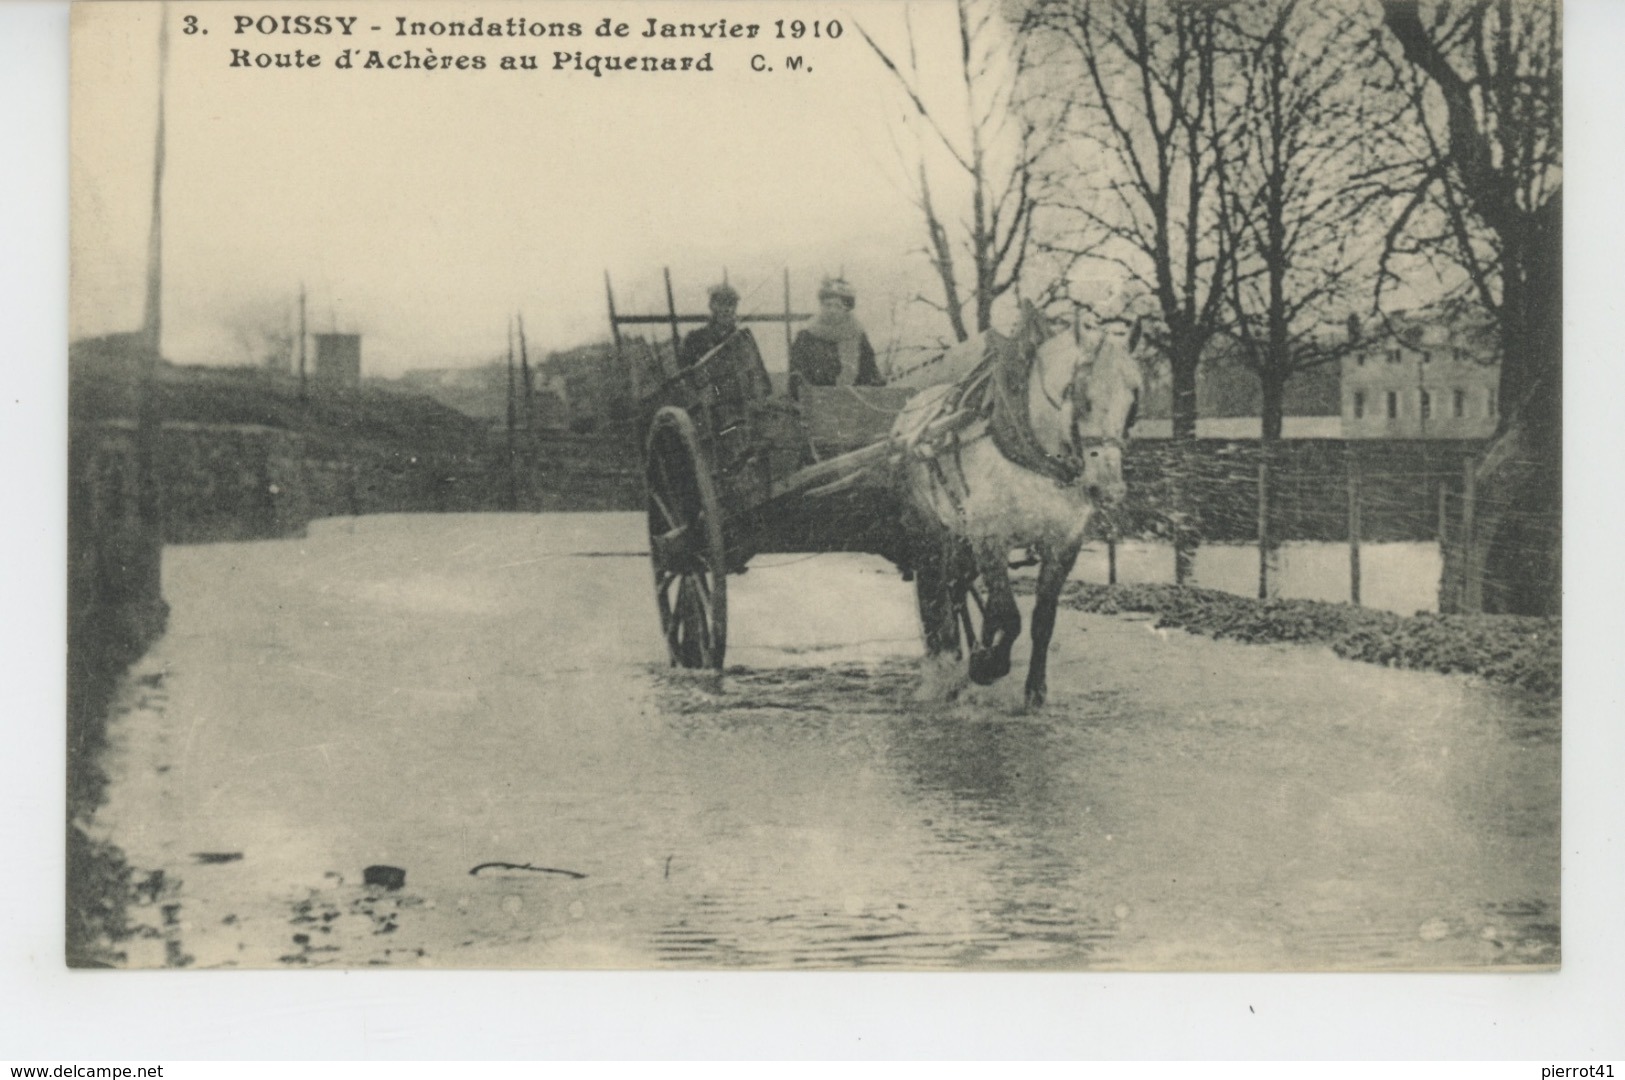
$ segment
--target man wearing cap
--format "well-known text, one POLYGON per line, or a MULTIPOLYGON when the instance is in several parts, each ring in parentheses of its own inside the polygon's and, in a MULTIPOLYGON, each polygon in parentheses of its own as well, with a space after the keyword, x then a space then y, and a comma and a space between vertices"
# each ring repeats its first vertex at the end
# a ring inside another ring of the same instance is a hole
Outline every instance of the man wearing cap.
POLYGON ((740 295, 732 286, 725 282, 709 288, 710 321, 684 337, 678 359, 679 370, 685 370, 695 364, 737 331, 737 309, 740 295))
POLYGON ((807 384, 823 386, 847 385, 876 386, 884 385, 876 364, 875 353, 862 326, 854 316, 855 293, 847 282, 839 278, 827 278, 819 290, 820 313, 795 336, 791 351, 790 370, 807 384))

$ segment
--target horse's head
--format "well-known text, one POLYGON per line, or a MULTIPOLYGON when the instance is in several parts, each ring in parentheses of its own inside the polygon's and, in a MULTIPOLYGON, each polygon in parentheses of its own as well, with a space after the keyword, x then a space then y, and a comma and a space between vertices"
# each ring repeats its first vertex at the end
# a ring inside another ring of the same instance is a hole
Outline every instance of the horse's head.
MULTIPOLYGON (((1123 449, 1136 416, 1143 376, 1134 354, 1138 341, 1137 327, 1108 327, 1102 330, 1048 335, 1037 343, 1028 412, 1035 432, 1047 452, 1078 462, 1082 487, 1096 505, 1109 506, 1121 501, 1125 493, 1122 466, 1123 449)), ((1038 332, 1037 311, 1024 311, 1022 335, 1031 341, 1038 332)))

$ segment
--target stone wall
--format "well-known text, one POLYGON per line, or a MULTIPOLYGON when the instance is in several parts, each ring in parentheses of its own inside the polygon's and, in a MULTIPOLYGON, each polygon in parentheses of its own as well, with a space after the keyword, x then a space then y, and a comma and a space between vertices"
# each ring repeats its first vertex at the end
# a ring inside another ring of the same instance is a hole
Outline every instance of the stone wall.
POLYGON ((150 462, 140 428, 133 421, 95 424, 69 423, 68 562, 68 689, 70 756, 70 807, 99 795, 99 779, 75 766, 101 742, 100 715, 120 674, 164 629, 168 610, 161 593, 161 533, 150 462))
POLYGON ((642 509, 642 472, 632 448, 612 437, 556 435, 516 445, 510 478, 507 447, 497 445, 477 454, 425 454, 356 450, 341 460, 315 454, 301 435, 263 426, 169 422, 163 425, 158 465, 164 540, 174 544, 297 536, 316 518, 384 513, 592 511, 642 509))
POLYGON ((155 425, 143 428, 135 422, 100 423, 69 420, 67 635, 65 958, 70 967, 106 966, 114 944, 126 931, 123 911, 131 873, 117 847, 90 838, 83 827, 88 815, 100 804, 107 780, 98 760, 105 745, 108 716, 119 681, 129 667, 163 631, 169 611, 160 591, 162 539, 154 481, 155 425))

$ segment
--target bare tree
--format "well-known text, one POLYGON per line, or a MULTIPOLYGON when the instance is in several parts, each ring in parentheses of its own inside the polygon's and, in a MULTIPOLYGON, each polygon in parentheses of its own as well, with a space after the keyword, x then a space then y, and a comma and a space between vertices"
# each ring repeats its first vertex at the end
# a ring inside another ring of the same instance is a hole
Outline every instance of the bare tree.
POLYGON ((1078 224, 1075 251, 1083 257, 1110 263, 1138 289, 1154 299, 1161 325, 1154 338, 1169 363, 1173 393, 1173 432, 1178 441, 1196 437, 1196 372, 1205 350, 1226 319, 1227 240, 1221 227, 1221 179, 1232 131, 1216 90, 1221 7, 1203 0, 1038 0, 1031 24, 1037 32, 1064 45, 1051 77, 1081 84, 1072 132, 1078 173, 1068 208, 1078 224))
POLYGON ((1168 522, 1174 545, 1176 582, 1190 579, 1198 533, 1192 495, 1197 410, 1196 369, 1228 317, 1226 276, 1230 266, 1223 220, 1222 179, 1233 134, 1233 111, 1218 92, 1223 56, 1218 48, 1223 8, 1207 0, 1036 0, 1031 25, 1036 35, 1059 45, 1048 74, 1078 101, 1071 132, 1074 170, 1073 196, 1066 205, 1074 224, 1072 250, 1083 259, 1112 266, 1128 282, 1124 292, 1150 296, 1157 316, 1149 337, 1167 361, 1171 382, 1175 461, 1170 471, 1172 507, 1168 522))
POLYGON ((1234 53, 1236 123, 1226 170, 1220 175, 1222 225, 1232 269, 1228 273, 1230 326, 1241 359, 1260 379, 1263 440, 1281 438, 1285 386, 1294 374, 1337 361, 1360 344, 1349 320, 1367 287, 1381 240, 1372 241, 1371 203, 1362 200, 1358 178, 1369 171, 1373 148, 1367 132, 1388 101, 1367 93, 1360 73, 1372 62, 1374 22, 1361 7, 1317 5, 1303 0, 1242 0, 1224 14, 1226 48, 1234 53))
MULTIPOLYGON (((1561 10, 1556 0, 1383 0, 1384 22, 1398 48, 1395 75, 1414 101, 1412 134, 1419 152, 1385 171, 1383 184, 1404 199, 1390 233, 1388 256, 1446 260, 1457 269, 1462 292, 1493 314, 1500 335, 1500 416, 1498 430, 1477 470, 1477 489, 1489 495, 1460 565, 1464 606, 1532 613, 1556 612, 1560 607, 1561 411, 1562 291, 1561 10)), ((1386 258, 1379 289, 1399 276, 1386 258)))
POLYGON ((1019 285, 1036 251, 1037 221, 1053 188, 1047 168, 1064 130, 1065 101, 1058 115, 1028 91, 1027 81, 1034 62, 1029 41, 1007 22, 996 0, 956 0, 957 47, 952 91, 927 89, 948 85, 922 73, 913 23, 907 25, 906 55, 886 48, 860 26, 859 32, 906 96, 915 134, 911 166, 915 199, 928 237, 925 252, 942 287, 942 300, 917 297, 945 315, 956 341, 991 328, 997 301, 1019 285))

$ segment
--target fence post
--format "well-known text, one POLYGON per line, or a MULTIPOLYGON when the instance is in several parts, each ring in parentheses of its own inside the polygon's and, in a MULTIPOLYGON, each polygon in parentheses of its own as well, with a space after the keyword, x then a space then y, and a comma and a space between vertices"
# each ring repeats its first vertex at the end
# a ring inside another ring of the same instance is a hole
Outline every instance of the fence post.
POLYGON ((682 340, 679 325, 679 319, 675 303, 669 267, 663 269, 665 288, 668 304, 669 319, 673 342, 674 356, 681 367, 682 340))
POLYGON ((1175 585, 1185 586, 1193 573, 1194 555, 1190 542, 1190 526, 1188 513, 1189 497, 1190 464, 1193 456, 1190 443, 1176 438, 1172 443, 1171 482, 1171 504, 1173 508, 1173 544, 1175 585))
POLYGON ((1350 602, 1357 606, 1361 604, 1361 565, 1360 546, 1362 526, 1361 518, 1362 484, 1361 466, 1357 454, 1351 445, 1347 450, 1348 528, 1350 567, 1350 602))
POLYGON ((1476 476, 1476 460, 1470 455, 1465 458, 1463 467, 1464 485, 1461 519, 1457 544, 1461 569, 1462 611, 1469 613, 1478 613, 1482 611, 1482 580, 1476 571, 1474 550, 1475 538, 1476 476))
POLYGON ((1438 611, 1443 614, 1461 611, 1463 599, 1461 579, 1460 555, 1451 535, 1450 514, 1450 485, 1442 473, 1439 484, 1437 540, 1441 566, 1441 573, 1438 594, 1438 611))
POLYGON ((1107 537, 1108 577, 1108 585, 1117 585, 1117 554, 1116 531, 1112 530, 1107 537))
POLYGON ((1258 474, 1257 531, 1259 550, 1258 599, 1269 599, 1271 538, 1270 533, 1270 448, 1268 441, 1261 441, 1258 474))

